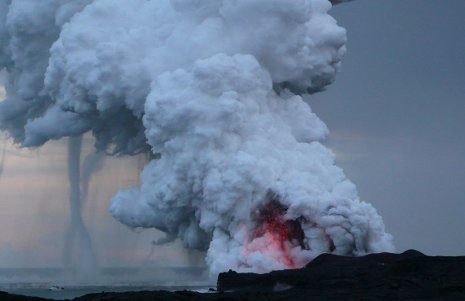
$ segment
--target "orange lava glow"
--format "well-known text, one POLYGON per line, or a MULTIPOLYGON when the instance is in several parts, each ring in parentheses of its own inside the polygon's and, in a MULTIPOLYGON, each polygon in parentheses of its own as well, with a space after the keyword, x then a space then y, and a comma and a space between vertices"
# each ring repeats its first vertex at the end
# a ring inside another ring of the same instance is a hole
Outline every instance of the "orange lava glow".
POLYGON ((279 255, 277 259, 288 268, 297 268, 292 257, 290 253, 291 242, 293 238, 291 228, 288 223, 287 223, 278 217, 266 221, 265 221, 261 228, 257 230, 253 233, 253 238, 262 237, 267 238, 267 245, 263 246, 263 250, 257 250, 259 251, 266 252, 265 248, 266 249, 272 249, 276 251, 279 255))
POLYGON ((294 258, 292 250, 297 247, 304 248, 304 234, 299 222, 295 220, 285 220, 283 217, 285 210, 278 202, 273 202, 261 210, 255 221, 255 230, 252 231, 248 241, 243 248, 244 255, 249 255, 255 252, 266 254, 286 269, 301 268, 294 258))

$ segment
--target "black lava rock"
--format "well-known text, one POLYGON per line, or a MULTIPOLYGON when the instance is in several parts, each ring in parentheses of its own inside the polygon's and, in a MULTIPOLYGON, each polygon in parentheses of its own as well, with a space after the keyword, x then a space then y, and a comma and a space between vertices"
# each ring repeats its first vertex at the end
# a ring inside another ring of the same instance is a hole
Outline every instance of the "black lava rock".
POLYGON ((360 257, 352 257, 323 254, 316 258, 305 267, 301 269, 276 271, 266 274, 255 274, 251 273, 241 274, 231 271, 218 275, 218 291, 250 292, 261 291, 292 291, 296 290, 303 292, 313 300, 465 300, 465 257, 427 256, 418 251, 410 250, 400 254, 385 253, 373 254, 360 257))

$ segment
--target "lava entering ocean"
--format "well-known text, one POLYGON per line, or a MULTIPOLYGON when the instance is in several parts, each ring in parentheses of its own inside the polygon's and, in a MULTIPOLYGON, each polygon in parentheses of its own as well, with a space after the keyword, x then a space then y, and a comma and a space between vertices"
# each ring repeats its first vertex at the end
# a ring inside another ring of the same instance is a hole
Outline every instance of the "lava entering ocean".
POLYGON ((332 6, 329 0, 159 0, 155 1, 139 0, 0 0, 0 69, 5 69, 7 98, 0 105, 0 129, 7 131, 16 143, 36 148, 49 140, 91 132, 95 136, 97 149, 130 155, 140 152, 149 152, 152 159, 141 173, 141 186, 120 190, 112 200, 110 212, 119 221, 133 228, 155 228, 167 234, 167 242, 178 238, 185 248, 207 251, 206 260, 212 274, 233 268, 240 271, 263 271, 301 266, 323 252, 351 255, 393 250, 391 236, 385 232, 383 221, 371 205, 359 200, 356 188, 336 165, 333 153, 321 143, 329 135, 326 125, 315 115, 302 95, 321 91, 334 80, 345 52, 346 32, 328 13, 332 6), (267 191, 272 191, 280 198, 270 199, 267 191))
POLYGON ((249 253, 256 251, 260 253, 268 253, 276 260, 280 262, 288 268, 297 268, 299 267, 292 256, 290 250, 295 247, 299 247, 305 250, 309 248, 305 241, 305 235, 300 224, 303 219, 295 220, 285 220, 284 216, 286 212, 287 208, 279 202, 277 197, 271 196, 269 201, 261 209, 257 209, 255 220, 256 228, 251 234, 250 240, 244 247, 244 252, 249 253))
MULTIPOLYGON (((322 227, 317 225, 316 223, 312 223, 302 216, 294 219, 286 219, 286 213, 288 208, 279 202, 279 197, 273 193, 268 193, 268 201, 260 208, 254 212, 253 222, 255 230, 251 231, 250 239, 245 243, 243 250, 245 256, 250 256, 253 252, 257 252, 261 254, 267 254, 275 260, 290 269, 303 267, 307 262, 298 259, 292 249, 299 249, 303 251, 312 251, 302 226, 309 228, 310 227, 316 228, 325 231, 322 227)), ((333 241, 328 234, 324 239, 327 243, 326 249, 329 253, 335 251, 335 246, 333 241)))

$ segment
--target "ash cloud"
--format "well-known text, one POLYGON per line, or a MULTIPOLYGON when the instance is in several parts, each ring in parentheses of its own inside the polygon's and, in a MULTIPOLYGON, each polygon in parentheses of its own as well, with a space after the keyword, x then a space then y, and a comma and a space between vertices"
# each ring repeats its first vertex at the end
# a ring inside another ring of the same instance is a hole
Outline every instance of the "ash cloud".
POLYGON ((231 268, 243 271, 264 271, 301 266, 322 252, 353 255, 392 250, 391 236, 385 233, 383 222, 372 206, 359 200, 355 187, 334 163, 334 154, 320 143, 328 134, 327 128, 299 95, 320 91, 333 82, 345 51, 346 33, 328 13, 332 4, 326 0, 286 1, 254 0, 223 1, 213 0, 133 0, 75 0, 64 1, 0 0, 0 66, 7 71, 7 99, 0 103, 0 127, 22 146, 37 147, 52 139, 92 132, 96 140, 96 149, 113 154, 150 153, 152 159, 142 171, 140 187, 119 191, 112 201, 110 211, 117 220, 131 227, 153 227, 165 232, 168 238, 179 238, 187 249, 207 250, 206 260, 213 273, 231 268), (264 229, 258 217, 272 198, 282 209, 265 224, 284 229, 277 243, 275 232, 264 229))

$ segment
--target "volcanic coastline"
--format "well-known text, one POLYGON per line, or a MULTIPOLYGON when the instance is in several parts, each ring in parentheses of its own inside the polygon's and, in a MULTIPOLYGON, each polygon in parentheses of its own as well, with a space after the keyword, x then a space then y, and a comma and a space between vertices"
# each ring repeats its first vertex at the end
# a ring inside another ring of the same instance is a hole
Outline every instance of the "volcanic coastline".
MULTIPOLYGON (((244 273, 238 273, 230 270, 218 276, 217 288, 210 293, 201 293, 189 291, 170 292, 166 291, 150 291, 115 293, 107 292, 87 295, 73 299, 74 301, 121 300, 199 300, 215 301, 238 300, 329 300, 333 301, 344 300, 465 300, 465 256, 427 256, 416 250, 409 250, 401 254, 385 253, 380 253, 357 257, 340 256, 328 254, 322 254, 301 269, 274 271, 266 274, 244 273)), ((46 299, 8 294, 0 291, 0 300, 24 301, 33 300, 37 301, 46 299)))

